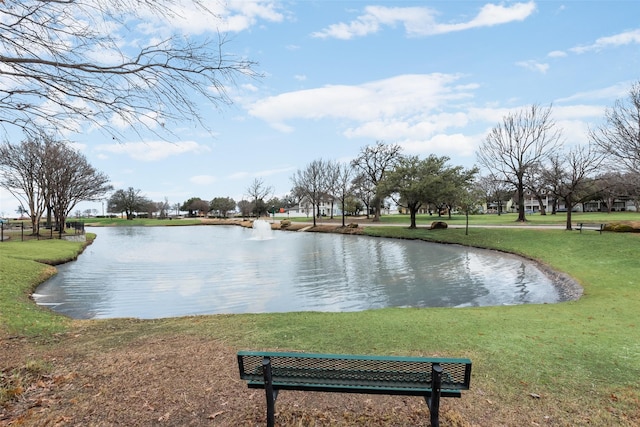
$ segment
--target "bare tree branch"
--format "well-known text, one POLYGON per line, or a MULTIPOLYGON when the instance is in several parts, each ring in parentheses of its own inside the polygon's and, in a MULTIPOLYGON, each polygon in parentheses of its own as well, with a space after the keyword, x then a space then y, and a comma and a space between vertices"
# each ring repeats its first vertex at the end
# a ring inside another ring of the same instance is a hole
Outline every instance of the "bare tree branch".
MULTIPOLYGON (((186 120, 194 121, 207 128, 197 102, 202 99, 215 106, 232 103, 226 88, 235 85, 238 77, 255 78, 254 62, 224 52, 228 41, 225 35, 218 33, 217 39, 196 41, 177 33, 161 38, 154 35, 147 41, 134 38, 130 25, 137 19, 143 19, 141 10, 163 20, 176 16, 179 2, 172 0, 60 0, 56 1, 34 0, 5 0, 0 12, 0 125, 18 127, 29 133, 69 130, 77 131, 87 123, 100 128, 118 140, 122 135, 121 128, 128 127, 138 132, 149 131, 159 136, 171 134, 167 124, 186 120)), ((200 0, 192 0, 202 13, 210 14, 214 23, 216 16, 200 0)))
MULTIPOLYGON (((384 178, 385 173, 391 169, 400 161, 402 148, 396 144, 385 144, 380 140, 373 146, 369 146, 362 148, 359 156, 352 161, 352 166, 358 169, 367 176, 368 180, 376 187, 380 181, 384 178)), ((374 199, 375 205, 374 221, 379 221, 382 204, 382 199, 378 198, 374 199)))
POLYGON ((632 85, 627 99, 620 99, 616 101, 613 107, 607 110, 605 116, 606 124, 590 132, 591 138, 609 158, 624 165, 626 169, 636 175, 640 175, 640 81, 632 85))
POLYGON ((524 198, 525 182, 525 173, 534 167, 542 163, 558 149, 562 132, 557 128, 551 116, 552 107, 542 108, 537 105, 533 105, 528 108, 511 113, 504 117, 501 123, 494 127, 481 145, 477 154, 478 162, 494 175, 514 186, 518 194, 518 206, 519 210, 518 221, 525 221, 524 198))

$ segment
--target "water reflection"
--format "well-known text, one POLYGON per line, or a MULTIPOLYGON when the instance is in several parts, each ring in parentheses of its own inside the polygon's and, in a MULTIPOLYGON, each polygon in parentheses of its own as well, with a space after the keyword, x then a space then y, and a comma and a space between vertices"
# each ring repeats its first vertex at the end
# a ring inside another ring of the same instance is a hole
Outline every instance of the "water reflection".
POLYGON ((441 245, 415 241, 310 233, 276 232, 269 240, 252 238, 252 230, 231 226, 200 226, 196 227, 129 227, 92 229, 99 236, 76 261, 59 267, 59 274, 39 287, 34 297, 37 302, 75 318, 101 318, 124 317, 153 318, 199 314, 304 311, 354 311, 386 307, 448 307, 558 302, 559 295, 552 283, 534 264, 520 258, 496 252, 451 245, 441 245))

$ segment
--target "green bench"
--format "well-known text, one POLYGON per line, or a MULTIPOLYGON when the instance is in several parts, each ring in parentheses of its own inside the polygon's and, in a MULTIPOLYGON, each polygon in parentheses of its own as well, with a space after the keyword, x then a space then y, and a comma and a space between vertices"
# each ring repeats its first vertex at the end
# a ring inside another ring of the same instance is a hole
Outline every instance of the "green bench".
POLYGON ((469 359, 412 357, 343 355, 281 352, 240 351, 237 356, 241 380, 246 380, 249 388, 265 388, 267 405, 267 426, 272 427, 275 423, 275 401, 280 390, 293 390, 350 393, 401 395, 420 396, 424 397, 429 408, 431 426, 439 427, 439 406, 441 397, 461 397, 461 390, 469 390, 472 364, 469 359))
POLYGON ((597 231, 601 234, 604 229, 605 225, 606 224, 596 224, 578 223, 575 229, 580 231, 580 233, 584 230, 592 230, 597 231))

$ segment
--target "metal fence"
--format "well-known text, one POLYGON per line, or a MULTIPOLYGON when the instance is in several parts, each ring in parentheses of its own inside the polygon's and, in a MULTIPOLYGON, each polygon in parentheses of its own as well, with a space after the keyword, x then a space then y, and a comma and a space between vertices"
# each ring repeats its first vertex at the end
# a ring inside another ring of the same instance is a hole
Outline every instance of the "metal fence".
POLYGON ((39 234, 34 234, 31 223, 27 221, 12 221, 2 220, 0 223, 0 242, 11 240, 18 240, 22 241, 29 240, 37 240, 64 239, 73 236, 84 235, 85 231, 84 222, 78 221, 67 221, 65 224, 65 230, 57 230, 52 226, 46 223, 40 223, 39 234))

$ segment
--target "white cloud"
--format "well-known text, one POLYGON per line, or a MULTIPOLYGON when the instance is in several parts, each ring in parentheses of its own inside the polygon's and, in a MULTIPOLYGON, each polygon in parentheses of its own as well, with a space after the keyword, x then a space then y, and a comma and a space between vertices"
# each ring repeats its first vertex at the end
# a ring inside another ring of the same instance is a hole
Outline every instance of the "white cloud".
POLYGON ((470 157, 474 155, 476 146, 485 136, 470 136, 459 133, 453 134, 438 134, 429 139, 424 140, 408 140, 400 142, 406 154, 425 155, 434 154, 445 155, 454 151, 458 156, 465 157, 470 157))
POLYGON ((214 183, 218 180, 215 176, 207 175, 196 175, 198 176, 193 176, 188 180, 192 183, 196 185, 209 185, 214 183))
POLYGON ((437 26, 435 34, 439 34, 470 29, 473 28, 492 26, 517 21, 522 21, 532 14, 536 10, 535 2, 531 1, 527 3, 516 3, 510 6, 490 4, 483 6, 479 14, 469 22, 456 24, 441 24, 437 26))
POLYGON ((561 121, 570 121, 586 119, 598 118, 602 116, 604 112, 604 108, 602 106, 592 105, 577 105, 561 106, 553 105, 553 115, 556 120, 561 121))
POLYGON ((164 141, 153 141, 149 142, 138 142, 120 143, 96 146, 95 150, 99 152, 105 152, 115 154, 124 154, 136 160, 148 162, 157 161, 169 157, 181 154, 190 153, 195 153, 197 154, 210 151, 209 147, 201 145, 193 141, 183 141, 175 143, 164 141))
POLYGON ((345 131, 345 136, 352 138, 362 138, 386 140, 394 140, 399 137, 403 138, 416 139, 424 138, 452 128, 462 128, 469 124, 469 115, 463 112, 447 113, 418 115, 410 120, 376 121, 367 122, 360 126, 345 131))
POLYGON ((147 33, 161 33, 168 30, 178 30, 188 34, 214 33, 218 30, 224 32, 238 32, 246 30, 256 25, 262 20, 270 22, 280 22, 284 21, 284 15, 279 9, 278 4, 270 0, 255 0, 251 1, 241 0, 232 0, 225 2, 203 2, 208 11, 203 11, 203 9, 190 0, 178 0, 174 8, 174 13, 170 16, 159 17, 150 11, 138 10, 138 14, 143 18, 147 27, 147 33))
POLYGON ((566 57, 567 55, 567 53, 563 51, 557 50, 549 52, 547 56, 551 58, 557 58, 566 57))
POLYGON ((615 47, 632 44, 640 44, 640 29, 636 29, 616 34, 616 35, 598 38, 592 45, 580 46, 569 49, 573 52, 579 54, 591 51, 599 51, 611 47, 615 47))
POLYGON ((559 103, 563 103, 581 101, 598 101, 605 100, 609 101, 624 97, 628 94, 629 88, 631 86, 631 82, 627 82, 625 81, 608 87, 595 89, 593 90, 576 93, 568 97, 558 99, 553 102, 559 103))
POLYGON ((258 87, 253 84, 252 84, 246 83, 248 84, 244 84, 240 85, 242 89, 243 89, 250 92, 258 92, 258 87))
POLYGON ((323 38, 334 38, 346 40, 356 37, 360 37, 380 31, 383 26, 403 25, 408 36, 426 36, 491 26, 524 20, 535 11, 535 3, 531 1, 526 3, 518 3, 508 6, 492 4, 487 4, 482 7, 477 15, 470 21, 453 24, 444 24, 436 22, 436 12, 432 9, 424 7, 397 7, 367 6, 364 13, 351 22, 334 24, 320 31, 312 33, 312 37, 323 38))
POLYGON ((264 177, 276 175, 285 173, 289 173, 297 169, 292 166, 282 167, 273 169, 263 170, 251 172, 242 171, 234 173, 228 176, 227 179, 232 180, 240 180, 249 178, 254 177, 264 177))
POLYGON ((246 178, 250 176, 251 175, 247 172, 237 172, 228 176, 227 178, 231 180, 241 180, 246 178))
POLYGON ((540 63, 536 61, 532 60, 528 60, 526 61, 520 61, 516 63, 516 65, 524 68, 544 74, 548 71, 549 67, 549 64, 544 63, 540 63))
POLYGON ((468 99, 473 96, 472 90, 478 85, 452 85, 462 76, 436 73, 425 75, 403 75, 353 86, 341 85, 331 85, 319 88, 285 93, 260 100, 249 107, 249 114, 267 121, 272 127, 286 131, 294 130, 284 122, 298 119, 316 120, 328 118, 366 122, 386 121, 399 118, 421 116, 440 106, 444 103, 468 99))

